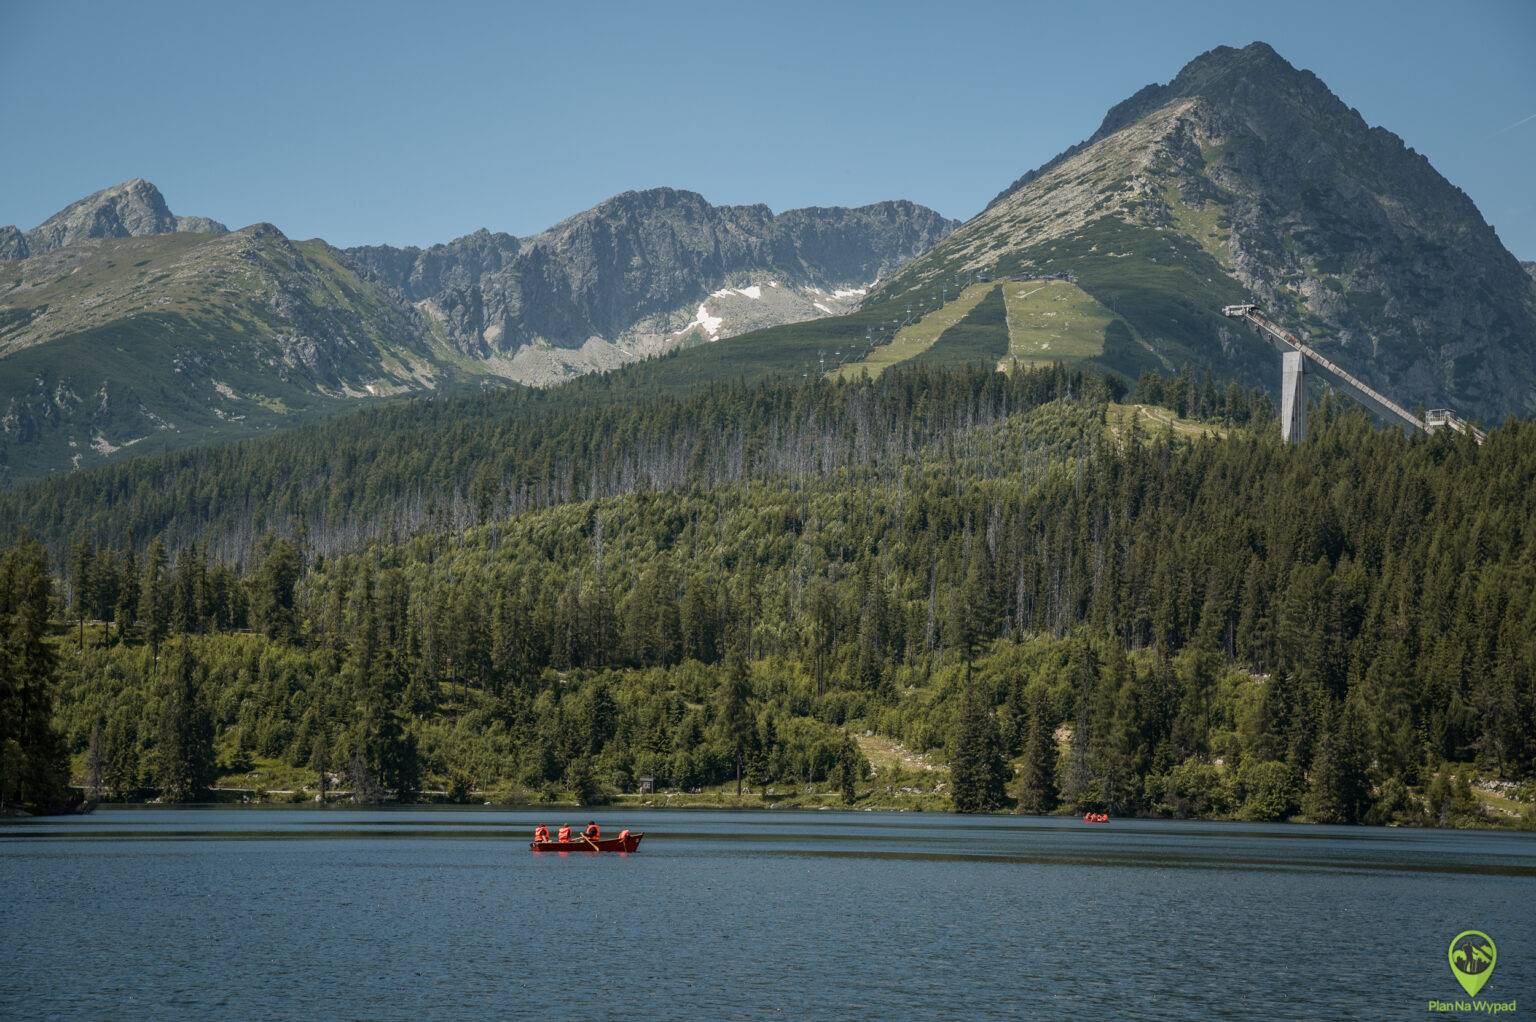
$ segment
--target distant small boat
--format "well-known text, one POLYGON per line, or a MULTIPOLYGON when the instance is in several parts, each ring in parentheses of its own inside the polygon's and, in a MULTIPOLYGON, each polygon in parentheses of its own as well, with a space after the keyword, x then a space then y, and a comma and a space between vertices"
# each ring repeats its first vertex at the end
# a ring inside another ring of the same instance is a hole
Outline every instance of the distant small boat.
POLYGON ((1108 813, 1090 813, 1085 814, 1083 818, 1083 823, 1106 823, 1110 820, 1108 813))
POLYGON ((600 839, 594 842, 583 839, 564 842, 556 841, 539 842, 535 841, 530 843, 530 850, 537 852, 636 852, 644 834, 641 832, 608 839, 600 839))

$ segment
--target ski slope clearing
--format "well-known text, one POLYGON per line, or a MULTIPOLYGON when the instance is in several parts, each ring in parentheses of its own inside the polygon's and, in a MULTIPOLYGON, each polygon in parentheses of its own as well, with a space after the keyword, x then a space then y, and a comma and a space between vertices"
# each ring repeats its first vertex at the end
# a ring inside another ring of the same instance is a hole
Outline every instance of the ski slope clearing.
POLYGON ((1104 354, 1105 329, 1117 317, 1075 284, 1064 281, 1007 281, 1003 286, 1010 342, 1008 356, 1022 364, 1045 363, 1093 358, 1104 354))
POLYGON ((899 330, 890 343, 877 347, 863 361, 847 363, 828 373, 829 378, 856 379, 863 372, 874 378, 891 366, 910 360, 928 350, 946 330, 958 323, 974 309, 987 294, 998 286, 994 283, 977 283, 965 288, 958 297, 899 330))

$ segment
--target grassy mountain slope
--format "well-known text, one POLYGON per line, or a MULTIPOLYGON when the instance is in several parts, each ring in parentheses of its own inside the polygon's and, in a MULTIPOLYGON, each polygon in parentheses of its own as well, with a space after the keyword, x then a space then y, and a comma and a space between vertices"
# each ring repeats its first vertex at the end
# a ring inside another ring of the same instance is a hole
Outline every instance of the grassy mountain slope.
MULTIPOLYGON (((1134 379, 1145 371, 1170 372, 1186 364, 1216 368, 1218 374, 1250 386, 1274 386, 1274 349, 1220 315, 1220 306, 1243 300, 1245 293, 1197 243, 1181 235, 1105 217, 1068 236, 1046 240, 1024 250, 1000 255, 983 271, 945 242, 914 262, 850 315, 758 331, 637 368, 661 387, 739 376, 750 379, 769 372, 801 373, 832 370, 847 377, 913 360, 932 342, 924 324, 950 324, 968 314, 980 285, 970 283, 976 276, 1073 274, 1078 300, 1070 311, 1070 328, 1077 339, 1071 351, 1065 348, 1033 361, 1088 362, 1134 379), (908 309, 921 318, 912 326, 902 326, 908 309), (1083 341, 1082 332, 1096 327, 1099 340, 1083 341)), ((1020 325, 1021 344, 1033 335, 1031 327, 1020 325)))
POLYGON ((895 307, 931 296, 971 277, 1070 275, 1079 288, 1125 325, 1107 338, 1095 361, 1128 375, 1190 363, 1219 366, 1252 385, 1270 382, 1269 346, 1233 329, 1220 313, 1221 305, 1243 300, 1247 292, 1230 277, 1207 245, 1164 223, 1162 214, 1150 207, 1165 187, 1155 177, 1153 155, 1187 112, 1182 106, 1136 124, 1066 160, 963 227, 881 287, 869 304, 895 307))
POLYGON ((292 242, 267 224, 221 235, 175 234, 91 240, 0 266, 0 478, 14 482, 67 467, 86 467, 123 452, 143 453, 253 434, 343 409, 359 398, 385 397, 469 379, 465 360, 435 336, 427 320, 374 284, 359 277, 323 241, 292 242))
POLYGON ((1008 281, 1003 288, 1009 335, 1009 358, 1022 364, 1102 357, 1106 346, 1106 334, 1117 321, 1115 316, 1075 285, 1065 281, 1008 281))
POLYGON ((1002 361, 1009 348, 1007 314, 1001 285, 994 285, 964 318, 944 331, 931 346, 911 360, 916 364, 961 365, 975 364, 996 365, 1002 361))
POLYGON ((917 357, 930 348, 944 332, 966 317, 987 295, 990 289, 987 284, 975 284, 967 288, 954 299, 922 313, 915 322, 902 325, 888 342, 872 346, 864 357, 844 362, 830 375, 845 379, 855 379, 861 374, 876 376, 886 369, 917 357))

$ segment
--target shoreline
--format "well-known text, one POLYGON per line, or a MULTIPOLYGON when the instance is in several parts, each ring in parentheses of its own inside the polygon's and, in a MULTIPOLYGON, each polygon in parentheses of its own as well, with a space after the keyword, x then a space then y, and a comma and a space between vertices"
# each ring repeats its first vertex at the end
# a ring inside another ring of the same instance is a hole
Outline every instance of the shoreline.
MULTIPOLYGON (((160 810, 187 811, 226 810, 256 811, 291 810, 314 812, 346 812, 351 811, 407 813, 432 811, 474 813, 555 811, 562 810, 598 815, 619 811, 644 814, 667 812, 713 812, 778 814, 827 812, 851 815, 870 813, 937 816, 981 820, 1033 819, 1082 824, 1078 813, 1026 814, 1005 812, 958 813, 948 809, 928 809, 893 806, 795 805, 754 805, 692 801, 661 805, 618 802, 583 806, 573 802, 512 803, 464 803, 442 802, 382 803, 367 804, 335 801, 322 805, 311 801, 293 803, 277 801, 251 802, 228 802, 164 803, 138 802, 99 802, 94 809, 121 812, 160 810)), ((1308 828, 1341 827, 1354 831, 1385 830, 1532 834, 1534 830, 1491 822, 1481 826, 1426 827, 1403 824, 1320 824, 1300 819, 1260 821, 1223 817, 1181 817, 1126 814, 1091 826, 1099 828, 1123 822, 1224 824, 1260 828, 1308 828)))

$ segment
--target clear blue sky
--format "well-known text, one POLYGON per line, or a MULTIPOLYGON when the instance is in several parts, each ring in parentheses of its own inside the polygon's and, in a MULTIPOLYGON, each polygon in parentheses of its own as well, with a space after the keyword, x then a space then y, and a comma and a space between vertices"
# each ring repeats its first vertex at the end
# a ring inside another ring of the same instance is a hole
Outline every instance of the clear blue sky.
POLYGON ((715 203, 765 202, 777 210, 905 197, 966 218, 1015 177, 1094 131, 1107 108, 1149 82, 1169 80, 1188 59, 1215 45, 1267 40, 1294 64, 1313 70, 1370 122, 1394 130, 1470 194, 1516 255, 1536 260, 1536 2, 1466 2, 1062 3, 539 3, 86 3, 0 1, 0 222, 31 227, 73 199, 134 175, 155 181, 176 213, 209 215, 235 226, 268 219, 294 237, 321 236, 337 244, 442 242, 482 226, 526 235, 622 190, 664 184, 698 190, 715 203))

